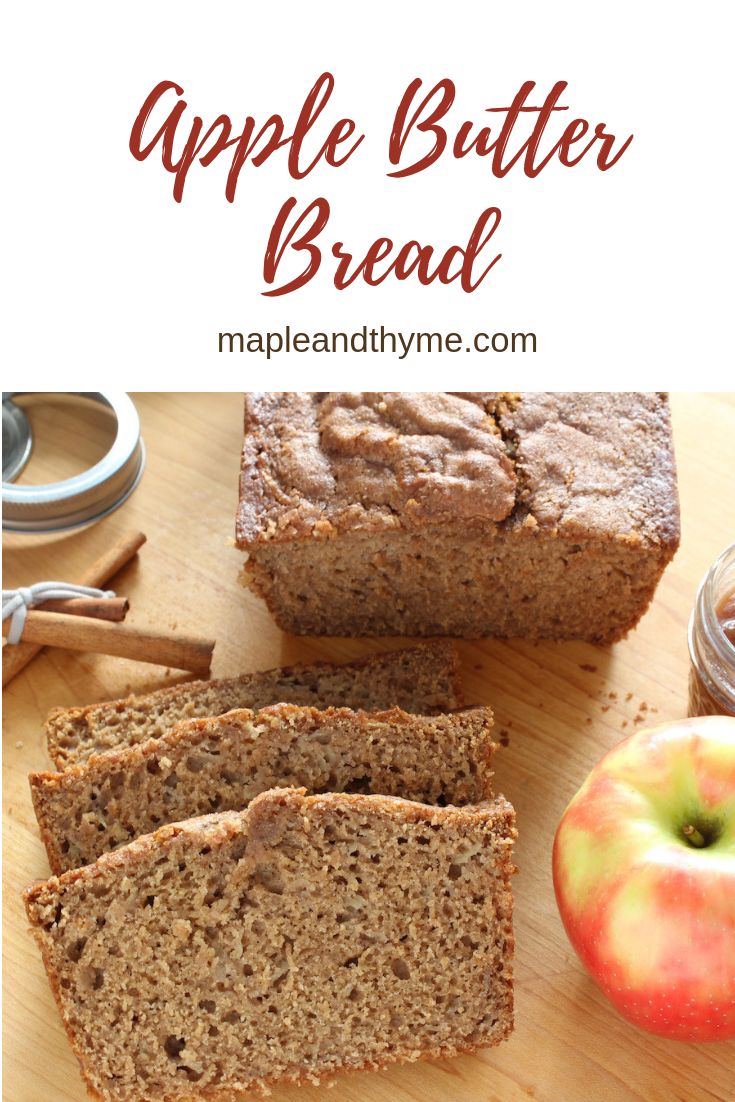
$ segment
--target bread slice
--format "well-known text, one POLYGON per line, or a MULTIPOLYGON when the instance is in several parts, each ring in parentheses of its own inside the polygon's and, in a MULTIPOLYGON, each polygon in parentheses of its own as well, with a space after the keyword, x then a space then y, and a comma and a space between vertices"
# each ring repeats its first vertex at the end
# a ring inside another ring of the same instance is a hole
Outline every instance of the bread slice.
POLYGON ((104 853, 171 822, 222 810, 242 810, 256 795, 273 787, 303 786, 312 792, 334 791, 383 793, 433 804, 475 804, 490 795, 492 743, 492 712, 484 707, 436 717, 419 717, 396 709, 381 713, 354 712, 347 709, 318 710, 284 703, 256 712, 241 710, 179 725, 161 738, 100 755, 60 773, 36 773, 29 776, 35 810, 52 871, 57 873, 92 862, 104 853))
POLYGON ((163 828, 88 866, 27 889, 26 907, 67 1032, 90 1090, 104 1102, 187 1102, 237 1099, 253 1088, 284 1082, 315 1082, 336 1072, 466 1052, 502 1041, 512 1030, 511 846, 515 835, 513 809, 501 797, 480 808, 436 808, 384 796, 332 794, 307 796, 293 789, 262 793, 245 812, 219 814, 163 828))
POLYGON ((454 710, 462 705, 457 649, 449 643, 438 641, 364 658, 347 664, 318 663, 274 669, 222 680, 192 682, 138 696, 84 707, 56 709, 49 714, 45 729, 49 753, 58 770, 88 759, 93 754, 159 737, 181 720, 221 714, 238 708, 258 709, 281 702, 319 706, 342 706, 380 711, 397 705, 411 712, 427 714, 454 710))

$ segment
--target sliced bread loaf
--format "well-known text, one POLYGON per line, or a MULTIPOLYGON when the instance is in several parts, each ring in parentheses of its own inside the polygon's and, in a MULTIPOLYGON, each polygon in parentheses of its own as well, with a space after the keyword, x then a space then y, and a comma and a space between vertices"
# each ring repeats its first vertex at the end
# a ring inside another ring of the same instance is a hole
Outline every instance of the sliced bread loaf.
POLYGON ((84 707, 56 709, 49 714, 45 729, 49 754, 58 770, 85 760, 93 754, 159 737, 181 720, 217 715, 239 708, 257 709, 281 702, 319 706, 342 706, 378 711, 396 706, 411 712, 427 714, 451 710, 462 706, 457 648, 445 642, 438 641, 364 658, 347 664, 319 663, 274 669, 223 680, 197 681, 143 695, 84 707))
POLYGON ((430 807, 384 796, 334 794, 307 796, 293 789, 262 793, 245 812, 220 814, 163 828, 90 865, 28 889, 26 909, 66 1028, 89 1089, 104 1102, 189 1102, 237 1099, 253 1088, 283 1081, 315 1082, 338 1071, 381 1067, 400 1060, 447 1056, 500 1042, 512 1030, 511 846, 515 834, 513 810, 501 797, 480 808, 430 807))
POLYGON ((257 794, 277 786, 303 786, 312 792, 328 791, 381 793, 433 804, 475 804, 490 795, 492 743, 492 712, 484 707, 436 717, 413 716, 397 709, 381 713, 354 712, 348 709, 317 710, 283 703, 257 712, 237 710, 223 716, 181 723, 161 738, 100 755, 60 773, 30 774, 33 802, 52 871, 58 873, 93 861, 100 855, 168 823, 221 810, 242 810, 257 794))

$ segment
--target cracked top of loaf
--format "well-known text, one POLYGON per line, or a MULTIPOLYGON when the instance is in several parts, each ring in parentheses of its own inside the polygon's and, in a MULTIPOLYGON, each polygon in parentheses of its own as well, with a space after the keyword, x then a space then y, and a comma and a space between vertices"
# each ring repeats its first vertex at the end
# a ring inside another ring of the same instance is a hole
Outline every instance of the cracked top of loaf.
POLYGON ((679 540, 679 515, 668 400, 662 393, 410 393, 274 392, 247 394, 237 533, 238 546, 247 549, 262 542, 331 537, 343 531, 411 529, 442 523, 538 526, 562 534, 671 545, 679 540))

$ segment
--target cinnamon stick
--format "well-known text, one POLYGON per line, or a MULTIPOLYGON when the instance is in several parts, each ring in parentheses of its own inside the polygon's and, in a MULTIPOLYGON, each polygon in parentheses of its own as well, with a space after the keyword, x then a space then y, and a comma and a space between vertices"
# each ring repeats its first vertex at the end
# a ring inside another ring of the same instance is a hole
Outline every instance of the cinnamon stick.
POLYGON ((49 600, 38 606, 38 610, 60 612, 72 615, 88 616, 97 619, 119 622, 123 622, 129 609, 129 602, 126 598, 118 597, 112 598, 81 597, 49 600))
MULTIPOLYGON (((23 632, 24 640, 33 644, 54 646, 75 650, 113 655, 189 671, 204 676, 209 672, 215 641, 158 631, 148 631, 126 624, 119 624, 61 613, 31 610, 27 614, 23 632)), ((3 622, 3 635, 9 630, 10 619, 3 622)))
MULTIPOLYGON (((146 536, 140 532, 127 532, 75 579, 77 584, 98 588, 102 587, 132 559, 146 540, 146 536)), ((4 646, 2 656, 2 681, 3 687, 34 658, 42 646, 24 641, 14 646, 4 646)))

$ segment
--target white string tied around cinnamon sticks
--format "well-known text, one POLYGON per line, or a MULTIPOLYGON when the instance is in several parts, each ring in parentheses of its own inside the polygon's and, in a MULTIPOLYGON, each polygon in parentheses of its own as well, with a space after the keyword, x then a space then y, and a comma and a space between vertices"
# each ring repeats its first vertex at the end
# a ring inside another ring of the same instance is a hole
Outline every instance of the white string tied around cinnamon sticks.
POLYGON ((2 591, 2 621, 12 617, 6 640, 9 645, 16 645, 21 641, 28 609, 50 600, 64 600, 80 597, 103 598, 115 598, 115 591, 56 581, 38 582, 28 587, 21 587, 2 591))

